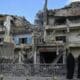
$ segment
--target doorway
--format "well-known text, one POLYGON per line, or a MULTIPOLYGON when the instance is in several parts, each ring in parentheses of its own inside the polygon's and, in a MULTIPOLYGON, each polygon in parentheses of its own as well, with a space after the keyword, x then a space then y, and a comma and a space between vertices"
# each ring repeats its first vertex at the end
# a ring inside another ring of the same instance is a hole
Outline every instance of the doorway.
POLYGON ((53 62, 57 56, 56 52, 40 52, 40 63, 44 63, 49 64, 53 62))

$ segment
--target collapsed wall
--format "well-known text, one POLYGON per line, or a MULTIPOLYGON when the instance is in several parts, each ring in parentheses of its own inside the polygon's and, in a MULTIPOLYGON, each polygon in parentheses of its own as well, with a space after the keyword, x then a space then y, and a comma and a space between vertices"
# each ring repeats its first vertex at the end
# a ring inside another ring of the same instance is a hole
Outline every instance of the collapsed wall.
POLYGON ((14 58, 14 44, 12 43, 8 43, 4 42, 3 44, 0 44, 0 63, 5 63, 12 62, 14 58))

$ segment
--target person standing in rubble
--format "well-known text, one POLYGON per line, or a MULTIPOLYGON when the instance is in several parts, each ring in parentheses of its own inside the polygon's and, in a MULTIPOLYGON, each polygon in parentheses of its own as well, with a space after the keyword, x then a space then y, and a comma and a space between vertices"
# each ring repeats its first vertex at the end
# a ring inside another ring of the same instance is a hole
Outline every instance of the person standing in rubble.
POLYGON ((77 78, 79 78, 80 80, 80 56, 79 54, 77 61, 78 59, 78 69, 77 78))
POLYGON ((75 60, 73 55, 71 54, 73 53, 70 53, 67 55, 66 62, 67 74, 67 79, 73 79, 74 70, 75 66, 75 60))

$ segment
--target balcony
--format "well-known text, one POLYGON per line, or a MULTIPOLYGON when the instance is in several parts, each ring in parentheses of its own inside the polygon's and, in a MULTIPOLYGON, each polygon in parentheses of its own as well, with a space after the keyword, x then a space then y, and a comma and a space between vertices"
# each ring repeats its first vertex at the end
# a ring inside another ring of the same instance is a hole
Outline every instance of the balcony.
POLYGON ((75 42, 69 42, 69 45, 67 46, 72 47, 80 47, 80 41, 76 42, 78 41, 73 41, 75 42))
POLYGON ((52 45, 57 46, 62 45, 63 47, 64 43, 63 41, 56 41, 51 38, 47 39, 46 38, 47 45, 52 45))
POLYGON ((80 23, 74 23, 76 22, 68 24, 71 25, 69 26, 74 28, 75 27, 80 27, 80 23))
POLYGON ((19 44, 14 47, 16 48, 20 48, 18 49, 27 48, 27 49, 31 48, 32 44, 31 45, 29 44, 19 44))
MULTIPOLYGON (((48 29, 66 29, 67 27, 67 25, 65 24, 63 25, 57 25, 53 26, 55 25, 51 26, 52 25, 48 25, 44 28, 47 30, 48 29)), ((80 23, 76 22, 72 23, 69 23, 69 28, 76 28, 80 27, 80 23)))
POLYGON ((48 29, 65 29, 66 27, 66 25, 60 25, 52 26, 48 25, 44 28, 47 30, 48 29))

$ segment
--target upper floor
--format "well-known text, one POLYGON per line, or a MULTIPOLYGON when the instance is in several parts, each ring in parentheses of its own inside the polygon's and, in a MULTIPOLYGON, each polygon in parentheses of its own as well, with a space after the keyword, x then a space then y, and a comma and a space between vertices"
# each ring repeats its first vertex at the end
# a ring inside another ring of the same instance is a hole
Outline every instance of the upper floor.
POLYGON ((25 44, 32 45, 32 34, 26 34, 22 35, 17 35, 13 36, 13 40, 16 45, 25 44))
POLYGON ((79 47, 80 45, 80 34, 79 36, 80 32, 80 28, 75 28, 77 29, 69 29, 67 32, 67 29, 62 29, 64 30, 58 29, 53 30, 55 29, 47 29, 45 32, 45 37, 44 37, 46 42, 50 43, 52 43, 50 44, 55 43, 55 40, 59 45, 59 43, 63 44, 67 44, 66 43, 70 45, 68 46, 73 46, 71 47, 75 46, 79 47))
POLYGON ((75 28, 73 29, 78 28, 80 27, 80 17, 78 16, 76 17, 59 17, 49 18, 48 24, 46 25, 45 26, 46 31, 48 29, 63 29, 63 30, 67 28, 67 27, 70 28, 75 28))
POLYGON ((12 37, 13 42, 17 45, 20 44, 32 44, 32 35, 33 29, 32 28, 32 24, 31 24, 23 17, 11 15, 0 15, 0 43, 3 42, 4 42, 5 37, 8 36, 12 37))

